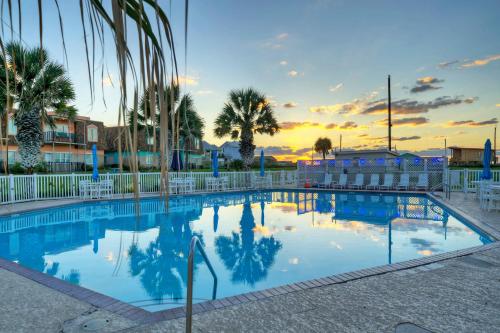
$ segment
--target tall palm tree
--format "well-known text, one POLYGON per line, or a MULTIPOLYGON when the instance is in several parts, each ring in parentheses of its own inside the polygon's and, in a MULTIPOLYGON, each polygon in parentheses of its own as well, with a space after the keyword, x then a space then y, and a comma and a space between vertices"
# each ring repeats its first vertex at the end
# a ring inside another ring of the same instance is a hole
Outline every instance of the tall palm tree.
MULTIPOLYGON (((202 140, 204 133, 204 122, 196 110, 192 96, 189 94, 181 95, 180 90, 178 85, 171 85, 166 87, 164 95, 166 99, 167 111, 170 117, 178 118, 180 123, 179 128, 179 137, 186 151, 194 139, 202 140)), ((155 111, 151 113, 150 91, 146 90, 140 100, 139 109, 137 113, 137 117, 138 129, 148 128, 146 132, 148 136, 152 136, 160 121, 159 97, 154 88, 154 94, 156 99, 155 104, 155 111)), ((133 113, 129 119, 129 124, 132 129, 133 126, 133 113)), ((169 122, 169 132, 171 136, 172 132, 172 122, 169 122)))
MULTIPOLYGON (((63 66, 50 60, 46 51, 39 47, 28 49, 16 42, 5 45, 5 59, 0 55, 0 72, 8 73, 10 81, 9 94, 14 106, 13 117, 17 130, 16 138, 19 145, 19 153, 22 165, 31 173, 33 169, 40 161, 40 154, 43 135, 42 123, 53 126, 53 119, 47 115, 49 111, 54 111, 58 114, 72 117, 76 116, 76 108, 68 105, 75 97, 73 86, 63 66), (7 67, 5 71, 5 63, 7 67)), ((5 86, 7 81, 3 80, 0 84, 5 86)))
POLYGON ((230 135, 231 139, 235 140, 239 138, 240 146, 239 150, 246 169, 252 164, 254 157, 254 152, 255 148, 254 141, 254 134, 268 134, 272 136, 279 131, 279 126, 274 114, 272 107, 268 99, 262 94, 251 88, 240 90, 234 90, 229 93, 229 100, 225 105, 222 111, 215 120, 215 128, 214 132, 216 137, 221 138, 230 135))
POLYGON ((326 156, 332 148, 332 143, 330 139, 325 137, 326 138, 318 138, 315 143, 314 145, 314 149, 317 153, 321 153, 324 161, 326 157, 326 156))

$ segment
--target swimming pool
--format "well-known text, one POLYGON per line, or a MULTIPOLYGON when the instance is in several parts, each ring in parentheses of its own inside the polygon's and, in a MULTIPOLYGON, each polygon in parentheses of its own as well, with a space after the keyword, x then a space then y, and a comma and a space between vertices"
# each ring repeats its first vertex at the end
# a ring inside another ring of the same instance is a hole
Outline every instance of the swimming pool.
MULTIPOLYGON (((138 208, 134 200, 121 200, 93 202, 0 217, 0 256, 30 268, 104 294, 150 311, 156 311, 183 305, 186 291, 188 249, 191 238, 196 235, 201 240, 218 276, 217 298, 220 298, 325 276, 422 257, 489 243, 490 239, 424 195, 360 193, 320 191, 274 190, 171 197, 167 214, 164 202, 158 198, 142 199, 138 208), (140 209, 139 218, 135 209, 140 209)), ((205 264, 198 255, 195 264, 195 279, 194 296, 197 301, 212 299, 212 278, 205 264)))

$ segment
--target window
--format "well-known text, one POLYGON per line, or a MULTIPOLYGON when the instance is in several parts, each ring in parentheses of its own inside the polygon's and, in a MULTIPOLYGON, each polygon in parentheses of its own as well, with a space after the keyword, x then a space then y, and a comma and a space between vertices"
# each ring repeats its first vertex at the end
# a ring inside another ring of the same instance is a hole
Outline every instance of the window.
POLYGON ((145 164, 148 165, 152 165, 153 163, 153 155, 151 154, 147 154, 145 157, 145 164))
POLYGON ((98 130, 96 126, 95 125, 91 125, 87 127, 87 141, 90 142, 98 142, 98 130))
POLYGON ((72 154, 68 153, 45 153, 44 156, 44 161, 46 162, 63 163, 67 163, 72 161, 72 154))
POLYGON ((69 132, 68 127, 68 125, 66 124, 57 124, 56 127, 56 131, 58 132, 67 133, 69 132))
POLYGON ((8 120, 8 133, 11 135, 16 135, 17 133, 17 126, 15 124, 13 119, 9 117, 8 120))
POLYGON ((150 145, 154 145, 154 137, 150 136, 151 137, 147 137, 147 144, 150 145))

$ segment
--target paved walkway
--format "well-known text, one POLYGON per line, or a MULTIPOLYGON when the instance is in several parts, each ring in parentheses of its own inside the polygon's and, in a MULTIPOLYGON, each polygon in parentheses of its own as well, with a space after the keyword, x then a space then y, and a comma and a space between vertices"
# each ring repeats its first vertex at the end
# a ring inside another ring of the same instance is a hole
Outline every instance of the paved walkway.
MULTIPOLYGON (((279 331, 304 332, 500 332, 500 246, 489 250, 432 264, 329 286, 325 286, 272 297, 195 315, 193 319, 193 332, 274 332, 279 331)), ((124 318, 96 308, 0 268, 0 332, 86 332, 93 326, 98 328, 94 332, 118 331, 123 332, 176 332, 184 330, 184 319, 140 325, 124 318)), ((484 212, 473 201, 467 200, 463 194, 453 193, 451 200, 452 205, 500 232, 500 213, 484 212)))

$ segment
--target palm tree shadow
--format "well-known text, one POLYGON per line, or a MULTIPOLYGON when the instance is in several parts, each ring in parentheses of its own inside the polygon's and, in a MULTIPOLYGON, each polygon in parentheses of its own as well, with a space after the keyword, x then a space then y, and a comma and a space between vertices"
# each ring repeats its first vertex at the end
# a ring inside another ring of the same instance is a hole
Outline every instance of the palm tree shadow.
POLYGON ((242 217, 240 221, 240 233, 232 232, 231 236, 220 236, 216 238, 215 243, 217 253, 223 262, 226 268, 232 271, 231 280, 234 282, 242 282, 251 286, 264 279, 267 275, 269 268, 273 265, 276 254, 282 248, 282 244, 272 236, 268 237, 263 237, 256 241, 254 236, 255 220, 252 212, 249 198, 247 197, 243 206, 242 217))

